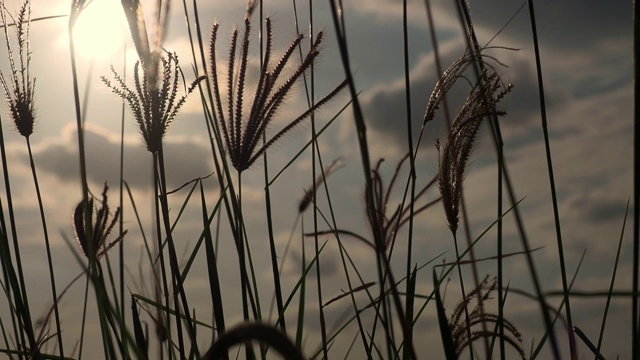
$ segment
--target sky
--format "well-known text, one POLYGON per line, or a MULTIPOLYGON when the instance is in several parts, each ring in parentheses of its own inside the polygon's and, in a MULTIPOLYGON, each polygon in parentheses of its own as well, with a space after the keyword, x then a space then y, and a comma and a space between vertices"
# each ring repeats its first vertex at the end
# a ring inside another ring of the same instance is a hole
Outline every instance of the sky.
MULTIPOLYGON (((535 6, 548 122, 567 270, 572 275, 584 253, 584 260, 574 283, 578 291, 608 290, 628 199, 632 196, 632 36, 631 1, 569 1, 536 1, 535 6)), ((542 129, 529 13, 522 2, 470 1, 472 18, 481 44, 496 47, 490 51, 502 80, 515 86, 500 105, 508 114, 500 119, 507 163, 531 247, 540 249, 532 254, 544 291, 562 289, 542 129)), ((37 124, 31 139, 52 242, 57 282, 62 287, 82 270, 59 233, 71 234, 71 213, 81 196, 66 17, 35 22, 31 26, 32 72, 36 78, 37 124)), ((366 121, 372 162, 382 159, 381 172, 387 183, 399 159, 407 152, 407 140, 401 2, 389 0, 346 0, 344 12, 352 67, 366 121)), ((76 31, 80 91, 87 99, 85 111, 88 176, 93 193, 98 195, 105 180, 111 185, 111 201, 117 201, 122 107, 119 99, 99 80, 102 75, 132 70, 135 56, 118 1, 94 0, 81 16, 76 31)), ((15 130, 4 107, 1 113, 19 236, 35 313, 44 313, 50 303, 46 273, 46 260, 25 141, 15 130)), ((327 180, 339 228, 367 235, 363 196, 364 182, 350 107, 318 138, 324 164, 341 157, 344 166, 327 180)), ((193 95, 165 135, 169 188, 175 189, 194 178, 208 176, 213 170, 200 101, 193 95)), ((423 1, 409 1, 409 56, 413 131, 418 133, 429 96, 439 77, 423 1)), ((464 185, 471 232, 476 237, 496 219, 496 156, 487 126, 481 130, 464 185)), ((311 182, 311 154, 308 150, 272 184, 276 241, 281 257, 291 233, 300 234, 296 205, 311 182)), ((151 212, 151 159, 127 110, 124 125, 125 175, 150 236, 151 212)), ((417 216, 412 261, 418 266, 455 258, 453 242, 440 204, 417 216)), ((327 33, 316 66, 316 94, 326 94, 344 78, 327 2, 313 2, 313 31, 327 33)), ((264 208, 262 162, 243 174, 243 203, 253 254, 268 252, 264 208)), ((461 56, 466 46, 452 1, 432 0, 439 54, 444 68, 461 56)), ((220 23, 220 59, 224 59, 232 27, 242 22, 244 2, 205 1, 197 3, 205 35, 215 21, 220 23)), ((630 357, 630 301, 613 299, 604 339, 604 357, 630 357)), ((525 348, 542 336, 538 304, 515 293, 508 295, 506 316, 523 331, 525 348)), ((425 130, 416 161, 419 188, 437 174, 436 139, 447 137, 443 111, 425 130)), ((165 48, 178 54, 187 82, 195 78, 182 3, 173 2, 165 48)), ((132 292, 140 291, 138 264, 143 242, 128 199, 124 202, 125 227, 131 229, 125 240, 128 285, 132 292)), ((282 50, 296 34, 292 1, 265 0, 264 14, 274 20, 275 47, 282 50)), ((309 123, 292 130, 269 151, 269 172, 276 175, 310 138, 309 123)), ((605 298, 576 298, 571 302, 575 323, 593 340, 598 338, 605 298)), ((321 261, 325 298, 336 296, 346 287, 336 244, 330 239, 321 261)), ((230 242, 222 243, 219 255, 226 292, 224 299, 232 314, 237 300, 237 258, 230 242)), ((76 283, 62 303, 64 334, 70 344, 78 336, 83 286, 76 283)), ((187 286, 194 308, 203 309, 202 320, 211 317, 203 255, 199 257, 187 286)), ((532 292, 531 280, 522 255, 505 259, 507 280, 512 288, 532 292)), ((417 349, 419 354, 440 346, 434 307, 430 304, 417 327, 424 336, 417 349)), ((183 249, 194 247, 200 207, 189 205, 177 229, 183 249)), ((615 289, 631 289, 631 228, 624 235, 615 289)), ((286 287, 291 287, 299 271, 302 247, 300 236, 295 234, 282 274, 286 287)), ((32 0, 32 18, 68 14, 70 1, 32 0)), ((355 241, 346 245, 370 282, 374 281, 373 252, 355 241)), ((272 285, 268 257, 255 256, 259 284, 267 305, 272 285)), ((280 114, 281 124, 306 109, 301 85, 280 114)), ((505 217, 505 253, 523 250, 511 216, 505 217)), ((495 231, 491 231, 475 248, 478 258, 495 254, 495 231)), ((316 115, 325 124, 349 99, 344 94, 316 115)), ((444 300, 450 310, 460 298, 457 277, 452 277, 444 300)), ((301 32, 309 32, 309 4, 296 1, 301 32)), ((419 273, 418 293, 430 293, 432 263, 419 273)), ((399 242, 392 262, 401 274, 406 266, 406 245, 399 242)), ((339 319, 347 302, 326 307, 330 324, 339 319)), ((309 319, 309 352, 318 345, 318 324, 309 319)), ((454 112, 466 86, 453 88, 450 109, 454 112)), ((495 263, 491 261, 479 265, 480 275, 496 275, 495 263)), ((212 208, 217 198, 218 187, 212 179, 206 182, 212 208)), ((186 194, 183 190, 170 200, 176 213, 186 194)), ((142 2, 149 24, 156 2, 142 2)), ((439 196, 434 187, 418 203, 425 203, 439 196)), ((305 231, 312 229, 312 212, 304 213, 305 231)), ((5 1, 7 9, 14 14, 20 1, 5 1)), ((5 52, 0 53, 0 70, 8 71, 5 52)), ((259 60, 257 38, 253 45, 253 65, 259 60)), ((397 204, 402 193, 399 185, 390 199, 397 204)), ((317 206, 324 211, 328 209, 324 195, 317 206)), ((558 326, 558 340, 564 345, 566 337, 558 326)), ((560 297, 549 297, 550 304, 559 306, 560 297)), ((318 306, 310 300, 311 320, 318 306)), ((579 354, 588 355, 588 349, 580 343, 579 354)), ((335 346, 346 346, 351 339, 341 340, 335 346)), ((239 310, 229 320, 241 320, 239 310)))

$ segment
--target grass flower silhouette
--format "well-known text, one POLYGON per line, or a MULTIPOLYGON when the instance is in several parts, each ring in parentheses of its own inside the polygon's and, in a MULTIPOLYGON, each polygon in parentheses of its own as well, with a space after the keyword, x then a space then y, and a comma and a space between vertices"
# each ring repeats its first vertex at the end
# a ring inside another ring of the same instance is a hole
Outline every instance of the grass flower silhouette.
POLYGON ((221 94, 216 56, 216 44, 219 25, 215 24, 212 31, 210 46, 210 73, 214 97, 214 106, 218 124, 221 129, 228 155, 234 168, 240 173, 249 168, 264 151, 282 136, 308 117, 316 110, 331 100, 348 84, 345 80, 336 88, 294 119, 261 146, 259 145, 267 129, 290 93, 294 85, 312 65, 318 55, 323 36, 322 32, 318 33, 309 51, 298 66, 287 76, 283 75, 294 51, 305 37, 300 34, 290 43, 279 60, 272 64, 272 53, 273 33, 271 20, 266 17, 265 28, 266 44, 260 76, 250 105, 244 103, 249 93, 246 87, 248 64, 251 26, 250 22, 251 6, 244 21, 245 32, 240 40, 237 28, 232 32, 228 62, 226 107, 223 103, 221 94))
POLYGON ((483 120, 490 116, 501 116, 507 114, 503 111, 497 110, 496 106, 507 93, 511 91, 512 85, 503 86, 500 78, 496 72, 483 72, 480 80, 472 90, 457 115, 449 132, 446 143, 441 147, 438 141, 437 146, 439 154, 439 173, 438 184, 441 192, 443 205, 450 230, 455 237, 459 224, 460 204, 462 196, 464 176, 476 137, 483 120))
MULTIPOLYGON (((396 188, 397 182, 402 175, 402 169, 409 157, 409 154, 405 154, 398 162, 391 178, 387 185, 383 178, 381 169, 384 159, 379 159, 373 169, 371 174, 373 190, 373 204, 366 203, 366 211, 372 222, 379 224, 380 235, 383 241, 379 250, 386 251, 396 237, 398 231, 413 217, 425 211, 437 203, 442 199, 438 198, 429 201, 424 204, 417 204, 413 212, 411 212, 409 207, 404 204, 399 204, 395 205, 389 203, 396 188)), ((335 233, 347 235, 359 240, 373 249, 377 249, 375 243, 363 235, 353 231, 341 229, 334 230, 325 230, 306 235, 323 235, 335 233)), ((414 201, 421 200, 436 182, 436 178, 433 178, 415 193, 414 201)), ((333 162, 329 168, 332 170, 333 162)))
POLYGON ((9 62, 11 72, 9 76, 0 71, 0 82, 4 90, 11 117, 19 133, 27 139, 32 133, 34 128, 35 119, 34 98, 35 78, 31 77, 30 70, 31 55, 29 37, 31 14, 31 10, 30 1, 26 1, 21 7, 19 11, 16 19, 12 19, 15 26, 15 30, 18 48, 18 60, 14 59, 14 54, 9 35, 9 24, 8 17, 12 17, 7 12, 3 3, 0 10, 0 17, 4 26, 4 34, 9 62))
MULTIPOLYGON (((111 67, 113 78, 116 84, 112 84, 105 76, 101 77, 103 83, 111 89, 114 94, 127 101, 139 127, 148 151, 155 154, 160 149, 164 135, 167 129, 185 102, 188 95, 195 90, 197 85, 204 77, 197 78, 185 90, 185 94, 178 98, 178 89, 181 82, 185 83, 184 76, 180 68, 176 53, 166 52, 166 56, 160 57, 160 61, 150 61, 154 63, 158 63, 161 68, 157 77, 157 71, 151 71, 149 66, 144 65, 143 60, 138 60, 135 65, 133 74, 134 80, 134 89, 129 88, 122 77, 111 67), (140 72, 142 66, 142 77, 140 72)), ((159 56, 157 52, 153 56, 159 56)))
POLYGON ((471 345, 472 342, 483 338, 491 339, 497 336, 500 337, 517 351, 521 358, 525 359, 521 333, 518 330, 513 323, 505 319, 500 319, 497 314, 489 313, 483 311, 479 302, 469 314, 469 323, 463 320, 465 309, 474 297, 482 298, 482 302, 489 300, 491 293, 496 289, 496 278, 490 279, 486 277, 478 287, 469 292, 455 308, 449 320, 449 326, 456 352, 458 358, 466 348, 471 345), (503 324, 505 331, 503 335, 497 332, 486 330, 477 330, 476 327, 484 323, 495 326, 501 322, 503 324), (470 340, 466 335, 467 327, 472 328, 470 340))
POLYGON ((118 206, 110 221, 110 209, 108 205, 108 196, 107 198, 108 187, 105 182, 102 194, 102 199, 100 208, 94 208, 94 198, 89 199, 88 205, 91 209, 90 215, 91 227, 92 231, 90 239, 87 239, 86 233, 87 225, 85 221, 83 202, 79 202, 74 211, 73 216, 73 222, 75 234, 85 256, 97 259, 120 241, 127 231, 124 231, 122 235, 109 244, 106 241, 120 216, 120 209, 118 206), (93 221, 94 211, 95 213, 95 224, 93 221))

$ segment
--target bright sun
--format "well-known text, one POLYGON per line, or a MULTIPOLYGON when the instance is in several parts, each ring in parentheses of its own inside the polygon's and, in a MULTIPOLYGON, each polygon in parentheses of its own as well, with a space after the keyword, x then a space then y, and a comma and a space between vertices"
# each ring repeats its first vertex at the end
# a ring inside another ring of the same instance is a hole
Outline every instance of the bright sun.
POLYGON ((126 23, 125 17, 122 9, 118 1, 92 1, 81 13, 74 27, 74 35, 75 47, 78 54, 85 57, 94 59, 98 61, 103 60, 108 61, 113 56, 121 51, 124 47, 126 23))

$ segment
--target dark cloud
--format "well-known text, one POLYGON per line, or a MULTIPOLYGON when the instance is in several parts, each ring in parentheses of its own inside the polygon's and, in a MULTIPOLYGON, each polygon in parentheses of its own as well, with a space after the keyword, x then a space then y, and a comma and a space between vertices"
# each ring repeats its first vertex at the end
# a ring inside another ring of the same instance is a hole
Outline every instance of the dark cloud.
MULTIPOLYGON (((556 49, 567 50, 582 50, 593 47, 599 42, 622 37, 630 37, 632 33, 631 3, 619 1, 615 2, 604 2, 596 0, 571 0, 558 2, 551 1, 535 3, 534 8, 538 35, 541 42, 556 49)), ((520 6, 522 2, 507 2, 496 0, 471 2, 472 14, 475 25, 496 31, 512 17, 520 6)), ((522 43, 529 43, 531 38, 531 28, 528 9, 526 5, 514 21, 500 36, 510 38, 522 43)))
MULTIPOLYGON (((530 128, 539 111, 538 91, 534 68, 529 60, 510 50, 503 49, 492 52, 506 67, 489 60, 502 77, 503 82, 514 84, 514 88, 499 106, 507 112, 506 116, 501 118, 507 133, 514 132, 525 138, 531 136, 526 130, 530 128)), ((375 132, 382 134, 397 146, 406 147, 407 136, 406 121, 406 100, 404 80, 400 79, 388 84, 378 86, 363 96, 362 101, 368 123, 375 132)), ((422 126, 425 111, 430 94, 438 79, 435 63, 431 54, 425 54, 411 72, 412 129, 414 136, 418 135, 422 126)), ((455 117, 455 113, 470 90, 469 84, 462 78, 450 91, 447 102, 451 118, 455 117)), ((426 139, 444 136, 444 107, 441 107, 433 124, 429 124, 425 131, 426 139)), ((458 43, 457 46, 449 46, 442 54, 442 64, 449 64, 464 53, 463 43, 458 43)), ((555 99, 548 106, 553 109, 564 102, 568 95, 550 89, 548 94, 555 99)), ((467 75, 470 79, 474 77, 473 72, 469 71, 467 75)))
POLYGON ((625 200, 617 197, 605 198, 597 197, 587 193, 574 198, 570 201, 569 206, 577 212, 575 216, 577 216, 583 220, 593 225, 608 223, 611 221, 617 221, 624 218, 625 212, 625 200))
MULTIPOLYGON (((604 2, 596 0, 570 0, 558 2, 553 1, 536 2, 534 6, 536 25, 540 43, 558 50, 581 51, 594 47, 599 43, 622 37, 631 38, 632 32, 631 2, 604 2)), ((507 24, 506 30, 499 34, 499 39, 510 39, 517 44, 529 46, 531 39, 531 25, 528 6, 519 1, 509 2, 497 0, 470 1, 471 17, 481 43, 485 42, 498 33, 507 24)), ((399 24, 402 15, 401 6, 394 0, 378 0, 356 5, 352 9, 375 15, 389 23, 399 24)), ((437 29, 460 29, 459 18, 454 2, 435 2, 431 2, 437 29)), ((427 27, 426 14, 423 0, 409 1, 409 20, 416 26, 427 27)))
MULTIPOLYGON (((168 173, 168 188, 175 188, 192 179, 208 175, 212 172, 211 159, 211 154, 206 147, 192 141, 165 141, 166 169, 168 173)), ((120 148, 119 142, 110 139, 110 135, 104 130, 96 130, 88 127, 85 136, 88 181, 98 184, 105 182, 117 183, 119 178, 120 148)), ((79 174, 79 161, 74 130, 68 126, 59 140, 41 144, 35 154, 40 170, 51 174, 64 181, 78 182, 79 174)), ((150 153, 146 151, 142 143, 125 143, 124 150, 125 162, 124 167, 125 179, 132 187, 148 189, 152 181, 151 164, 152 159, 150 153)))

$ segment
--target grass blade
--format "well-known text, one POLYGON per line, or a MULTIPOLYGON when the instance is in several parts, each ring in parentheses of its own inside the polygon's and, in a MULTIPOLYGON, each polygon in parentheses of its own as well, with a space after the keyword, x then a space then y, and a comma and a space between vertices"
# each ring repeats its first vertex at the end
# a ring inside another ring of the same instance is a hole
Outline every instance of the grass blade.
POLYGON ((445 358, 448 360, 456 360, 457 358, 456 350, 447 318, 442 300, 440 295, 439 286, 441 283, 437 278, 436 274, 434 269, 433 273, 434 291, 435 293, 436 307, 441 338, 445 353, 445 358))
POLYGON ((604 335, 607 316, 613 292, 614 285, 616 277, 617 269, 620 257, 622 245, 626 224, 627 217, 629 209, 629 199, 626 205, 625 214, 623 222, 617 249, 616 256, 614 263, 613 272, 609 289, 607 296, 606 304, 604 309, 604 313, 599 336, 598 342, 595 354, 600 354, 601 348, 602 343, 604 335))

